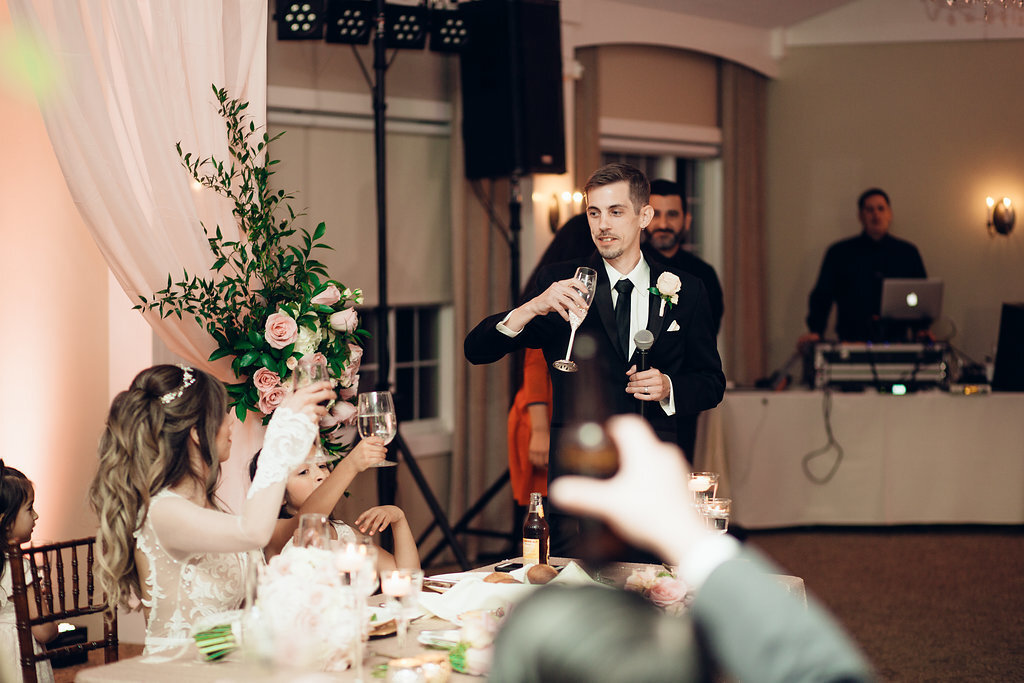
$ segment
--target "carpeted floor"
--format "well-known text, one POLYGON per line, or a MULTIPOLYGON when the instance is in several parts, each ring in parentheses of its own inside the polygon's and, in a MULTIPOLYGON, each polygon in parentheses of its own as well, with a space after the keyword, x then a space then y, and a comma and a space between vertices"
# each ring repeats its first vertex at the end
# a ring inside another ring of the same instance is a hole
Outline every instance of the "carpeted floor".
POLYGON ((1024 681, 1024 527, 957 527, 829 528, 752 532, 746 537, 790 573, 804 578, 808 590, 830 608, 861 646, 884 681, 1024 681))

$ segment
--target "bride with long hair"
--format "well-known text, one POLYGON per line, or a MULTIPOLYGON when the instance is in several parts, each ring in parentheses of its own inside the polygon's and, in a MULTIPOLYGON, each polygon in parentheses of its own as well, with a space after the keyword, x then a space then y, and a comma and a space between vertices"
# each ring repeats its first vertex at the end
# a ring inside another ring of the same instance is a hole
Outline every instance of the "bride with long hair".
POLYGON ((200 617, 239 608, 245 595, 247 564, 272 536, 288 476, 305 458, 318 432, 318 422, 327 409, 317 403, 334 397, 328 381, 297 390, 276 409, 268 425, 259 467, 239 514, 230 513, 217 498, 221 463, 229 458, 232 421, 228 415, 228 398, 224 385, 211 375, 187 366, 158 365, 141 372, 113 401, 99 448, 99 467, 88 496, 100 520, 96 577, 110 604, 131 609, 134 595, 140 600, 147 622, 145 654, 173 651, 190 643, 192 626, 200 617))

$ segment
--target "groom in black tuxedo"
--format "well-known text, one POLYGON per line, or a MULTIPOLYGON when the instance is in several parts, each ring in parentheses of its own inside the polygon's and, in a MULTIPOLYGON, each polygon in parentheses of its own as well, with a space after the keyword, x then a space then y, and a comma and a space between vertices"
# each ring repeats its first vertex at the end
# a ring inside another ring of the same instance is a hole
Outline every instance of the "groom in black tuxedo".
MULTIPOLYGON (((676 441, 676 414, 693 414, 713 407, 721 401, 725 386, 707 294, 700 280, 643 256, 639 236, 653 218, 648 180, 641 171, 627 164, 613 163, 596 170, 585 186, 588 221, 597 252, 587 259, 550 265, 538 273, 536 289, 520 307, 486 318, 469 333, 464 344, 465 356, 473 364, 490 363, 519 348, 541 348, 549 365, 564 356, 570 335, 569 311, 586 314, 587 306, 579 291, 586 288, 573 277, 578 266, 589 266, 597 272, 597 286, 593 302, 577 333, 577 350, 590 344, 594 352, 586 359, 577 356, 578 373, 566 373, 551 369, 553 401, 549 482, 565 471, 558 450, 560 432, 571 420, 603 419, 613 414, 642 412, 662 440, 676 441), (639 370, 634 336, 641 328, 649 330, 655 339, 647 355, 647 370, 639 370)), ((566 551, 572 532, 572 520, 552 518, 552 555, 566 551)))

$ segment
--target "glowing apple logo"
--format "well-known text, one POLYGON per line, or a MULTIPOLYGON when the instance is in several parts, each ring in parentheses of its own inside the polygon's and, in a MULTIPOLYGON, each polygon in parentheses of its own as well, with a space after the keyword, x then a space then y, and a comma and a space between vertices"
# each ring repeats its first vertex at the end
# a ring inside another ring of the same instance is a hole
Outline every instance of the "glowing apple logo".
POLYGON ((907 295, 906 300, 908 306, 912 308, 918 306, 918 297, 916 293, 912 292, 907 295))

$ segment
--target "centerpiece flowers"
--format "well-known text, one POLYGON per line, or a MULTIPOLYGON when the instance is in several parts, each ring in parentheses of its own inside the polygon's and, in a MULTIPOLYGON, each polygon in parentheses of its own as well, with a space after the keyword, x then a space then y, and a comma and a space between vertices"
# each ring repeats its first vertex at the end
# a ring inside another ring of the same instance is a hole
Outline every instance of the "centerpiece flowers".
POLYGON ((346 669, 350 665, 355 639, 361 637, 361 629, 354 601, 359 598, 341 581, 336 553, 322 548, 290 546, 269 561, 259 583, 252 629, 258 629, 261 634, 246 646, 262 650, 259 654, 278 664, 318 670, 337 671, 346 669))
POLYGON ((345 450, 342 427, 356 418, 353 401, 358 389, 358 371, 367 332, 359 327, 358 315, 350 306, 362 304, 362 290, 349 288, 328 276, 326 266, 315 257, 316 250, 332 248, 324 242, 326 227, 322 221, 312 232, 292 225, 298 216, 288 203, 294 195, 270 188, 271 167, 279 162, 268 157, 268 145, 278 138, 259 133, 245 111, 249 103, 229 98, 225 89, 213 88, 227 132, 229 159, 201 158, 176 147, 180 160, 195 182, 231 200, 240 235, 237 241, 226 240, 219 225, 212 233, 203 225, 213 260, 207 276, 184 272, 176 282, 169 274, 166 286, 149 297, 140 296, 136 309, 157 310, 162 317, 191 315, 218 343, 209 360, 231 357, 231 368, 237 381, 226 386, 236 416, 243 422, 250 411, 261 416, 264 424, 291 389, 291 375, 301 357, 310 356, 327 366, 340 388, 338 397, 321 423, 321 440, 326 450, 336 457, 345 450), (287 216, 279 219, 276 214, 286 211, 287 216))
POLYGON ((688 595, 688 589, 685 583, 666 568, 649 565, 641 568, 635 568, 625 583, 626 590, 638 592, 645 598, 668 613, 678 615, 685 612, 689 604, 688 595))

